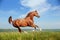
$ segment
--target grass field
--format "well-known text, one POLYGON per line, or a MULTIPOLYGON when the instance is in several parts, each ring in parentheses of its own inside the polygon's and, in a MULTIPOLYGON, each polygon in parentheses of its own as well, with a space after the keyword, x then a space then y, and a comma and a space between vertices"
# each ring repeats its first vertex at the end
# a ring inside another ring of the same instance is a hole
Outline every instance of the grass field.
POLYGON ((21 32, 23 33, 15 32, 0 32, 0 40, 60 40, 60 32, 43 32, 37 31, 39 32, 34 31, 36 32, 31 32, 25 33, 21 32))

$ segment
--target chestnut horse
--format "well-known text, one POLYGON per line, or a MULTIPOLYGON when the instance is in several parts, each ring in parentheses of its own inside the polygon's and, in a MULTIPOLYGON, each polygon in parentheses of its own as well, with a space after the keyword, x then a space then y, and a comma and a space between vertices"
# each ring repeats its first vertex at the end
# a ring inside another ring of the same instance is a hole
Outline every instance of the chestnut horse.
POLYGON ((12 24, 16 29, 17 27, 20 33, 21 31, 22 30, 18 27, 25 27, 29 26, 30 27, 34 27, 36 30, 36 26, 37 28, 38 26, 34 24, 34 19, 33 21, 34 16, 39 17, 37 18, 41 17, 39 16, 37 11, 36 10, 29 13, 28 14, 25 18, 21 19, 12 20, 12 16, 9 17, 8 21, 11 25, 12 22, 12 24))

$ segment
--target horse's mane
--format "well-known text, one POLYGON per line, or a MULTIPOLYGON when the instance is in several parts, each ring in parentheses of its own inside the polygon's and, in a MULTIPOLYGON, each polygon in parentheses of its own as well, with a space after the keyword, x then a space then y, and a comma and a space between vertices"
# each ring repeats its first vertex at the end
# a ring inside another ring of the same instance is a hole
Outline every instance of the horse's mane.
POLYGON ((29 12, 26 17, 27 17, 33 12, 29 12))

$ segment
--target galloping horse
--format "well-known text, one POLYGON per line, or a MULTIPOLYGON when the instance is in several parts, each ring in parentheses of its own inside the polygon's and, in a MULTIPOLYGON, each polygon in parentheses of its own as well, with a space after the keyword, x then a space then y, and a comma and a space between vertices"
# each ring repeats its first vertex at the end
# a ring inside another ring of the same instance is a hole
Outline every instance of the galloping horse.
POLYGON ((21 19, 12 20, 12 16, 9 17, 8 21, 11 25, 12 22, 12 24, 16 29, 17 27, 20 33, 21 31, 20 27, 25 27, 29 26, 30 27, 34 27, 36 30, 36 26, 37 28, 38 26, 34 24, 34 19, 33 21, 34 16, 39 17, 37 18, 41 17, 39 16, 37 11, 35 10, 36 11, 29 12, 27 16, 25 18, 21 19))

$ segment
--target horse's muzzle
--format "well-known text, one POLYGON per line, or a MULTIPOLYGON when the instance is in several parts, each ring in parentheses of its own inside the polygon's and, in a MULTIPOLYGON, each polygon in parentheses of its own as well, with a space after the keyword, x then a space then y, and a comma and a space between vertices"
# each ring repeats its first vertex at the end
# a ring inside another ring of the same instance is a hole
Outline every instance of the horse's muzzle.
POLYGON ((39 16, 35 16, 39 18, 41 17, 39 16))

